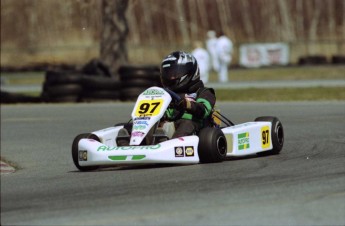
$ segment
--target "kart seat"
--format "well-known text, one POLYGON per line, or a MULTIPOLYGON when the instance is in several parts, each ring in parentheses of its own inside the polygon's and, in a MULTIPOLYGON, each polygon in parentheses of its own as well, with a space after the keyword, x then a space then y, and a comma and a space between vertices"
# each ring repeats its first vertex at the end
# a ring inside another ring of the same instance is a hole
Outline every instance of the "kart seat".
POLYGON ((128 129, 123 128, 119 130, 118 135, 116 138, 116 142, 117 146, 128 146, 130 142, 130 136, 127 130, 128 129))
POLYGON ((169 140, 169 138, 166 134, 163 128, 159 127, 161 128, 157 128, 154 134, 153 133, 154 144, 160 143, 165 141, 169 140))

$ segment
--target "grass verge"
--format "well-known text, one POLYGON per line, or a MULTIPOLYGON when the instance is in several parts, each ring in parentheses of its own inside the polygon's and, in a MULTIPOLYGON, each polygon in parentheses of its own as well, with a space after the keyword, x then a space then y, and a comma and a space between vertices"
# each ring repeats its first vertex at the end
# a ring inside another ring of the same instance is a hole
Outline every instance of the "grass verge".
MULTIPOLYGON (((230 81, 261 81, 274 80, 278 81, 291 80, 330 80, 334 79, 336 80, 341 79, 341 80, 345 79, 345 75, 344 73, 345 69, 344 65, 333 66, 327 65, 323 65, 319 66, 300 66, 278 67, 253 69, 249 69, 241 68, 235 69, 229 68, 229 77, 230 81)), ((216 82, 218 79, 216 73, 212 72, 210 75, 210 82, 216 82)))
POLYGON ((345 101, 345 88, 341 87, 314 87, 310 88, 295 88, 263 89, 252 88, 248 89, 216 89, 217 100, 220 101, 264 101, 268 102, 273 101, 319 101, 330 100, 345 101))

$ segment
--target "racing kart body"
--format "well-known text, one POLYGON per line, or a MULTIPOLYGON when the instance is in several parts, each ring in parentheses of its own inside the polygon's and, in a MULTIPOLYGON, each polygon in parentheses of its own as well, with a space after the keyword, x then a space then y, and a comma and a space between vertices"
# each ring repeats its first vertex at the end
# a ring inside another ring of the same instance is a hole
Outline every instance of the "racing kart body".
POLYGON ((270 116, 260 117, 251 122, 248 122, 236 125, 219 112, 214 111, 211 119, 213 123, 192 135, 171 139, 174 129, 174 122, 163 122, 164 115, 169 106, 180 98, 177 94, 169 90, 158 87, 151 87, 140 94, 136 102, 131 115, 131 120, 127 123, 121 123, 111 127, 88 133, 78 135, 74 140, 72 146, 72 156, 75 166, 82 171, 94 170, 102 166, 112 166, 136 164, 168 163, 175 164, 190 164, 220 162, 231 156, 242 156, 254 154, 278 154, 281 150, 283 146, 284 138, 283 128, 281 122, 275 117, 270 116), (130 145, 122 146, 118 145, 121 139, 127 140, 130 145), (128 135, 122 131, 129 131, 128 135))

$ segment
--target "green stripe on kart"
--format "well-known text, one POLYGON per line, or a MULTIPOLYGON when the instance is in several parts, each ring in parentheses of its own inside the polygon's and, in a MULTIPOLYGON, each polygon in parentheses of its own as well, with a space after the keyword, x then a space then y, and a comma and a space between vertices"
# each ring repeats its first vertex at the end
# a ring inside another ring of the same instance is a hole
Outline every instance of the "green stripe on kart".
POLYGON ((145 158, 147 156, 143 155, 134 155, 132 158, 132 160, 140 160, 145 158))
POLYGON ((239 145, 238 148, 240 150, 249 149, 250 148, 250 144, 242 144, 244 145, 239 145))
MULTIPOLYGON (((115 161, 123 161, 127 160, 127 157, 129 156, 123 155, 119 156, 108 156, 109 159, 115 161)), ((131 160, 141 160, 145 158, 147 156, 143 155, 129 155, 132 157, 131 160)))
POLYGON ((126 160, 127 158, 127 156, 108 156, 109 159, 115 161, 126 160))
POLYGON ((248 138, 249 137, 249 133, 247 132, 245 133, 238 134, 238 139, 244 138, 248 138))

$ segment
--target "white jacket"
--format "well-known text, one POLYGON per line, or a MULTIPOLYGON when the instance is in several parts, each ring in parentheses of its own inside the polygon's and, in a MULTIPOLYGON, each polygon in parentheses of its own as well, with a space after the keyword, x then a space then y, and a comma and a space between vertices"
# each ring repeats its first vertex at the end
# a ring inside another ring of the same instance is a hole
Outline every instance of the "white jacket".
POLYGON ((231 56, 233 51, 233 44, 231 40, 225 36, 222 36, 218 38, 216 47, 218 58, 221 63, 230 63, 232 58, 231 56))

